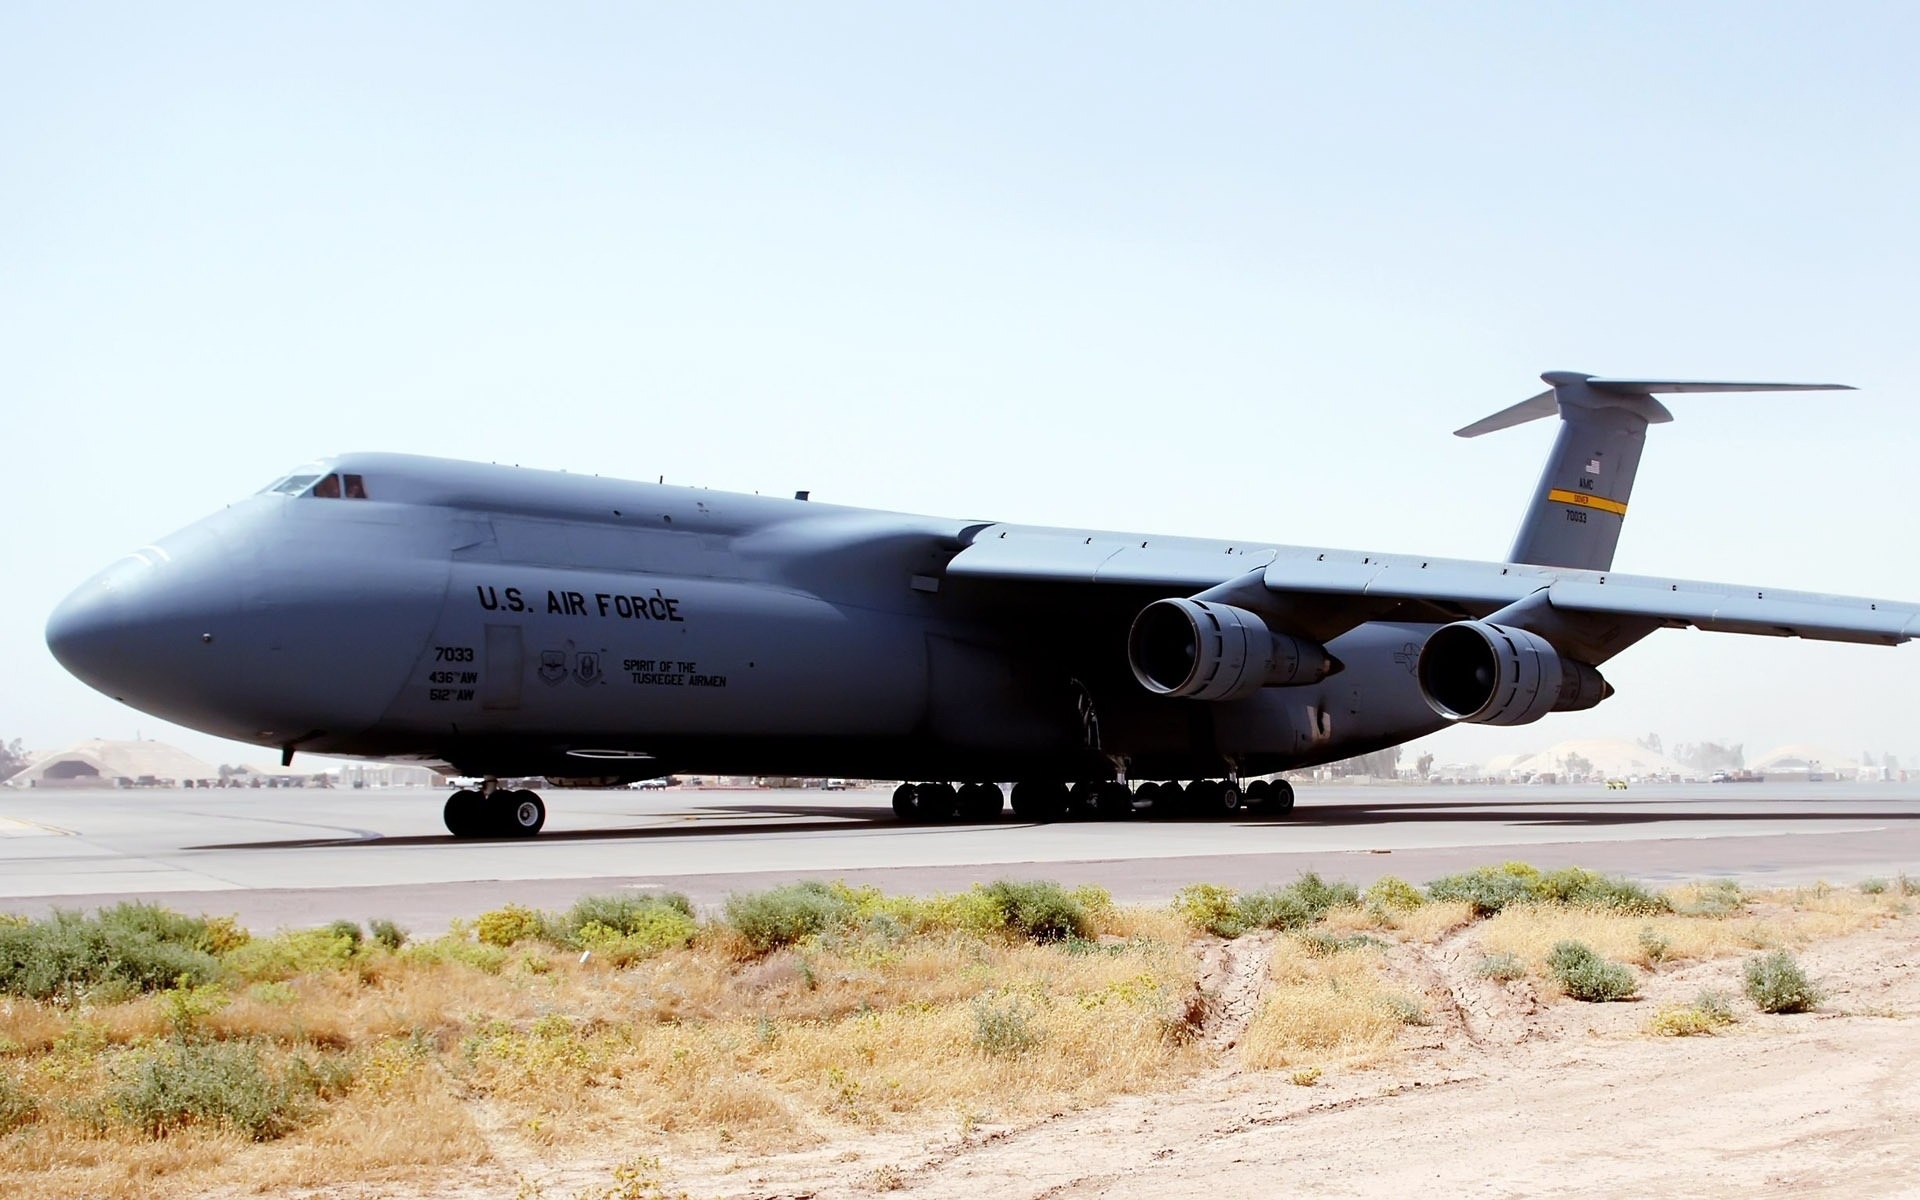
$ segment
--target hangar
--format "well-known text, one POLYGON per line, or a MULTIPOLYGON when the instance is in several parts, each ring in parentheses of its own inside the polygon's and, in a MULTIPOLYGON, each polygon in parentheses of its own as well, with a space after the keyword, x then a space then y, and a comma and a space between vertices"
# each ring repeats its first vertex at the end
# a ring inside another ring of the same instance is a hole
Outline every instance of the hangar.
POLYGON ((153 741, 113 741, 94 739, 36 758, 28 767, 7 781, 13 787, 76 787, 99 788, 154 786, 211 786, 219 780, 218 769, 176 747, 153 741))

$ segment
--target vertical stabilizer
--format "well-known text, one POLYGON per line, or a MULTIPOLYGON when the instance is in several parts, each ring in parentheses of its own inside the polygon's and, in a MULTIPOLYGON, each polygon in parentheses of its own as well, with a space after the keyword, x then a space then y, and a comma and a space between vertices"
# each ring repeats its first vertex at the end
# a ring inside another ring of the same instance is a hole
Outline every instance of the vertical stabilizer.
POLYGON ((1845 385, 1604 379, 1578 373, 1554 371, 1541 376, 1551 389, 1455 432, 1460 437, 1475 437, 1559 412, 1561 427, 1510 553, 1509 562, 1604 571, 1611 567, 1649 424, 1671 422, 1672 414, 1653 396, 1657 393, 1825 390, 1848 390, 1845 385))

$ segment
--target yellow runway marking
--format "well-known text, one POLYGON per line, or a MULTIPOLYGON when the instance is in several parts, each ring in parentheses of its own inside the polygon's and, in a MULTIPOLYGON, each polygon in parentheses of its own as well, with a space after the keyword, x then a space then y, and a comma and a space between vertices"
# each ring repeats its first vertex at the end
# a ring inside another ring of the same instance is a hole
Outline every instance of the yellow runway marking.
POLYGON ((70 836, 72 831, 27 821, 0 816, 0 837, 13 836, 51 835, 70 836))

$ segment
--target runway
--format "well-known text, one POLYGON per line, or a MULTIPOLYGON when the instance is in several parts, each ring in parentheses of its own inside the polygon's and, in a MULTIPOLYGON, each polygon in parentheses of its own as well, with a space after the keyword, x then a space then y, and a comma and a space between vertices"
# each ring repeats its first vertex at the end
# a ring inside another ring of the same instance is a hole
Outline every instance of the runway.
POLYGON ((1450 871, 1517 858, 1543 866, 1584 865, 1661 884, 1720 875, 1772 886, 1920 872, 1920 784, 1774 784, 1644 786, 1624 793, 1595 786, 1304 786, 1290 816, 1029 825, 1010 817, 988 825, 910 826, 893 820, 887 791, 548 791, 548 830, 532 841, 455 841, 441 826, 442 792, 430 790, 0 790, 0 910, 29 914, 144 897, 190 911, 232 913, 255 929, 385 916, 425 933, 507 901, 560 908, 586 892, 638 888, 681 890, 703 905, 719 904, 730 893, 805 877, 836 878, 921 894, 1007 876, 1100 883, 1124 901, 1161 901, 1188 882, 1207 881, 1246 888, 1286 882, 1307 869, 1362 884, 1388 872, 1419 882, 1450 871))

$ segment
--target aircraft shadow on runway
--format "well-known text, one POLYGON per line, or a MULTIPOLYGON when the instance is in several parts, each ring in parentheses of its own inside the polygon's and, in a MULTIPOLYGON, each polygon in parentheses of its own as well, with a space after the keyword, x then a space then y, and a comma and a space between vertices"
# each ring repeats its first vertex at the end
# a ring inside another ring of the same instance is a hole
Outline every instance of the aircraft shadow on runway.
MULTIPOLYGON (((1868 811, 1817 809, 1781 810, 1770 806, 1807 802, 1802 798, 1775 800, 1762 811, 1665 813, 1614 809, 1561 809, 1541 800, 1487 801, 1392 802, 1302 806, 1283 816, 1244 811, 1230 819, 1193 815, 1158 819, 1163 824, 1233 824, 1273 829, 1362 827, 1405 822, 1553 827, 1637 826, 1685 821, 1753 823, 1920 820, 1920 805, 1909 811, 1868 811)), ((754 834, 886 831, 932 835, 983 826, 977 823, 902 826, 888 807, 739 805, 706 807, 701 811, 717 815, 780 816, 788 820, 710 824, 689 822, 660 826, 542 832, 537 842, 655 841, 754 834)), ((456 839, 450 834, 386 837, 358 830, 353 835, 198 845, 182 849, 206 851, 351 847, 402 847, 518 841, 513 838, 456 839)), ((1653 799, 1630 802, 1639 806, 1694 804, 1691 800, 1653 799)), ((986 826, 1026 826, 1008 815, 986 826)))

